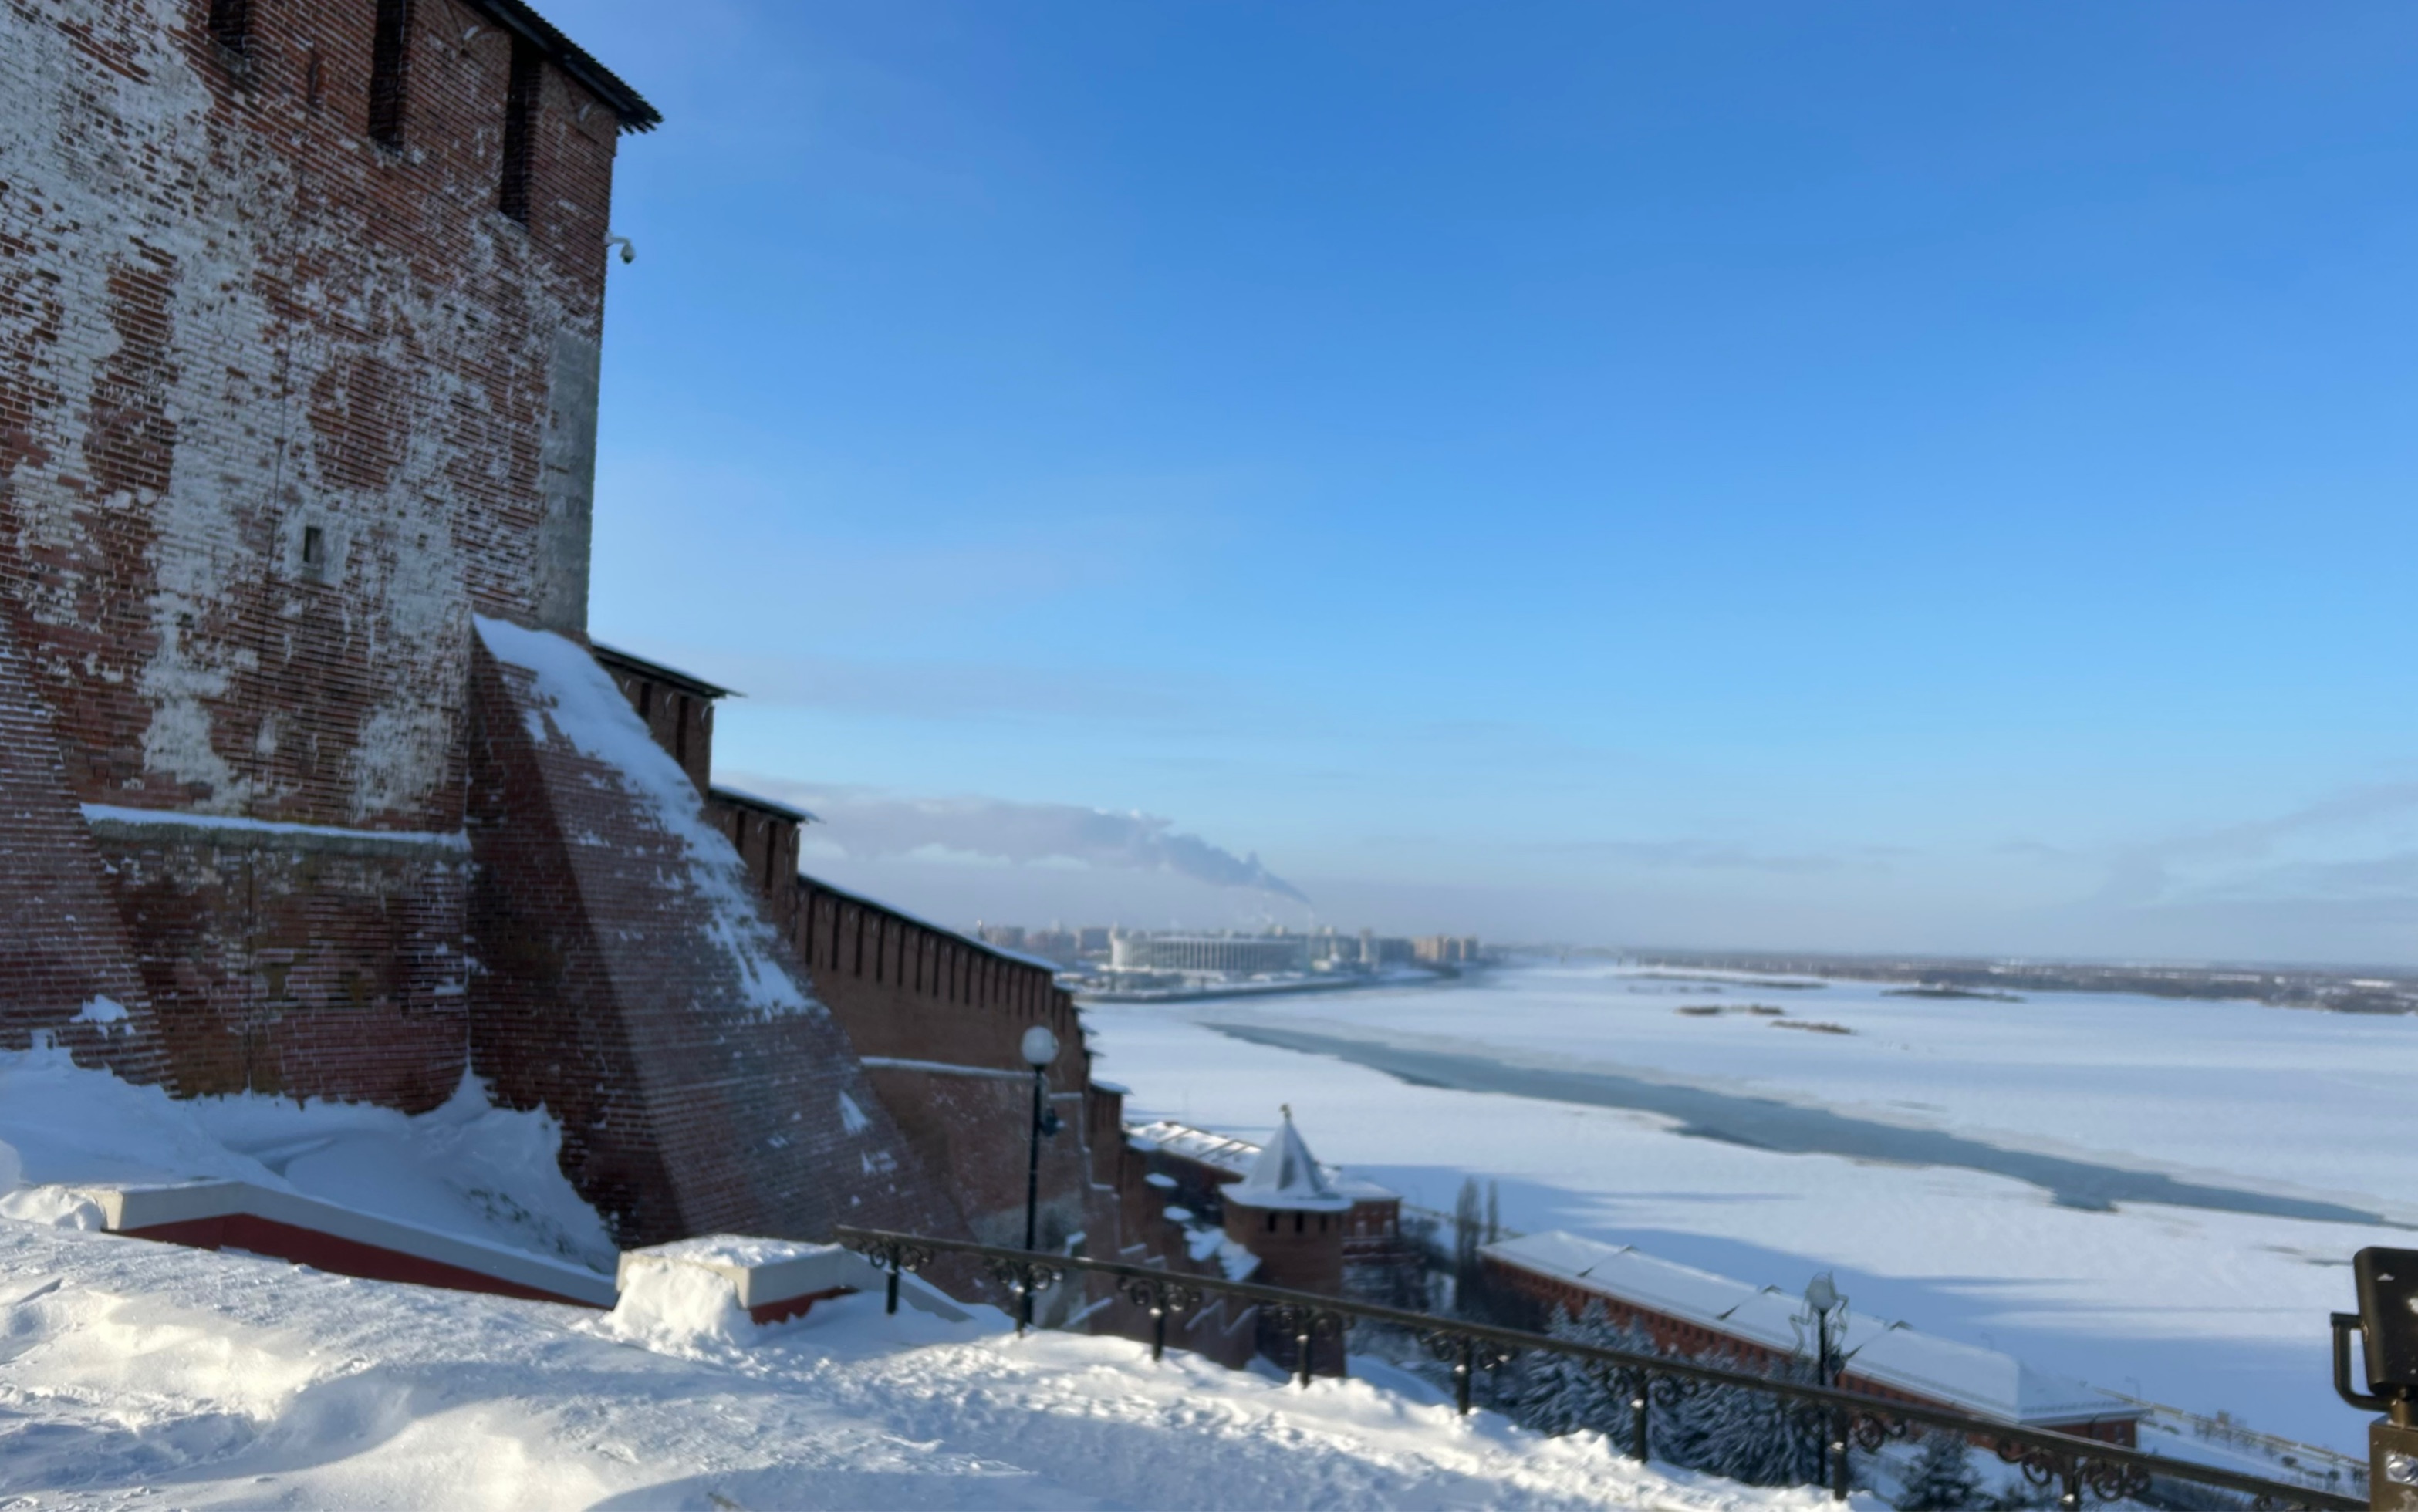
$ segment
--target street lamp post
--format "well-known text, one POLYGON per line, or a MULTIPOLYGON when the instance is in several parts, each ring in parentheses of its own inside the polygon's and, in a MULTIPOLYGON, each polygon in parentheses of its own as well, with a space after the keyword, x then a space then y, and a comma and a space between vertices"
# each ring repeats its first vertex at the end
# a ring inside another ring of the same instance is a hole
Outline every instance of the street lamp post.
MULTIPOLYGON (((1845 1298, 1839 1292, 1830 1273, 1818 1274, 1806 1288, 1805 1300, 1814 1318, 1816 1339, 1816 1384, 1825 1387, 1836 1386, 1835 1374, 1841 1363, 1833 1352, 1841 1342, 1834 1333, 1834 1317, 1845 1306, 1845 1298)), ((1833 1498, 1844 1499, 1848 1485, 1847 1428, 1844 1413, 1833 1409, 1825 1436, 1833 1498)))
MULTIPOLYGON (((1023 1248, 1032 1252, 1037 1244, 1037 1203, 1040 1139, 1057 1133, 1060 1122, 1048 1104, 1047 1069, 1057 1055, 1059 1046, 1055 1034, 1046 1026, 1034 1025, 1026 1031, 1019 1045, 1022 1057, 1033 1071, 1033 1087, 1029 1138, 1027 1208, 1023 1248)), ((1031 1291, 1027 1290, 1019 1297, 1019 1318, 1029 1327, 1032 1312, 1031 1291)))
POLYGON ((1815 1383, 1827 1387, 1834 1384, 1832 1351, 1833 1347, 1832 1315, 1844 1300, 1838 1291, 1831 1275, 1826 1272, 1815 1276, 1807 1287, 1805 1298, 1815 1318, 1817 1350, 1815 1383))

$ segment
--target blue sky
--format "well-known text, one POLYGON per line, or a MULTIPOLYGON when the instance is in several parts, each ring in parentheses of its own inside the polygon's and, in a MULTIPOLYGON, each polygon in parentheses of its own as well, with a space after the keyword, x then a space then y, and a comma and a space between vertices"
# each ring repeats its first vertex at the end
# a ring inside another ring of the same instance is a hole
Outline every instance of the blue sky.
POLYGON ((640 257, 611 274, 593 621, 598 636, 729 681, 718 771, 819 806, 816 868, 947 918, 1230 924, 1263 918, 1578 942, 2418 962, 2418 782, 2409 564, 2418 544, 2418 119, 2407 107, 2418 13, 2406 6, 2093 5, 695 4, 555 0, 553 17, 665 109, 665 129, 623 143, 615 220, 640 257))

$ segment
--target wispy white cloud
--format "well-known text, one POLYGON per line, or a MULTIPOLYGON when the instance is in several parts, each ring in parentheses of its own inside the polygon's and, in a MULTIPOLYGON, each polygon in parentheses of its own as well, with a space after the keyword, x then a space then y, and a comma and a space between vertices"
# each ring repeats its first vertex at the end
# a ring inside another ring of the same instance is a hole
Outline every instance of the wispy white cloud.
POLYGON ((2418 782, 2353 787, 2272 818, 2243 822, 2121 848, 2113 856, 2097 902, 2114 906, 2148 906, 2192 899, 2300 898, 2403 896, 2418 900, 2418 867, 2410 860, 2418 848, 2418 782))
POLYGON ((813 835, 856 858, 942 857, 1025 865, 1064 864, 1165 873, 1220 887, 1247 889, 1307 904, 1306 893, 1267 870, 1255 854, 1238 856, 1196 835, 1176 832, 1171 819, 1136 812, 1121 813, 1069 804, 1023 802, 987 797, 917 798, 865 787, 815 785, 771 777, 733 774, 735 785, 810 809, 825 822, 813 835))

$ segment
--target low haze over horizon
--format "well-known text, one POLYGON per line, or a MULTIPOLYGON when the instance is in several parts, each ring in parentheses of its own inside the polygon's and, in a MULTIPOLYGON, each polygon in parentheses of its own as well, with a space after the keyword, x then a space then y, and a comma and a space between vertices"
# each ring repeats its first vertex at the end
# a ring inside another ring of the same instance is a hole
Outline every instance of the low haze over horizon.
POLYGON ((615 221, 638 256, 610 271, 591 622, 598 638, 744 690, 718 716, 718 778, 814 809, 807 868, 949 922, 1308 924, 1609 944, 2418 964, 2418 769, 2405 562, 2418 542, 2418 123, 2406 105, 2418 14, 2405 6, 2052 5, 2000 11, 1916 6, 833 5, 554 0, 548 16, 665 110, 663 130, 622 139, 615 221))

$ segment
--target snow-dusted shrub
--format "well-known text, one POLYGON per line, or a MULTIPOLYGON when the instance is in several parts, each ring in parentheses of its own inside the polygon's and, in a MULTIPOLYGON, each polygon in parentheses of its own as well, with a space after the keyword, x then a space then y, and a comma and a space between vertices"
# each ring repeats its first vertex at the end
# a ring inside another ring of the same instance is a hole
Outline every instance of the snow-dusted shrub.
POLYGON ((1969 1443, 1961 1434, 1943 1431, 1927 1433, 1905 1474, 1895 1504, 1900 1512, 1955 1512, 1983 1504, 1982 1478, 1971 1462, 1969 1443))

